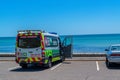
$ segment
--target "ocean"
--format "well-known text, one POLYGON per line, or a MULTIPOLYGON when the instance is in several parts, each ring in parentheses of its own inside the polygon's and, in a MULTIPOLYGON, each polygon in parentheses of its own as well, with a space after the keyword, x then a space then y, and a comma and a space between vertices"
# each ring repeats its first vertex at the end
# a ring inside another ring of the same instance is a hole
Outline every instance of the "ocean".
POLYGON ((115 44, 120 44, 120 34, 98 34, 94 35, 74 35, 73 38, 73 52, 76 53, 105 53, 105 49, 109 47, 110 45, 115 44))
MULTIPOLYGON (((92 35, 72 35, 73 39, 73 44, 72 42, 73 46, 73 53, 77 54, 82 53, 97 53, 95 54, 99 53, 103 53, 105 52, 104 50, 110 46, 112 44, 120 44, 120 34, 94 34, 92 35)), ((14 53, 15 51, 15 45, 16 37, 0 37, 0 53, 14 53)), ((64 37, 66 36, 62 36, 62 38, 64 37)))
POLYGON ((0 53, 14 53, 15 51, 15 44, 16 38, 14 37, 0 37, 0 53))

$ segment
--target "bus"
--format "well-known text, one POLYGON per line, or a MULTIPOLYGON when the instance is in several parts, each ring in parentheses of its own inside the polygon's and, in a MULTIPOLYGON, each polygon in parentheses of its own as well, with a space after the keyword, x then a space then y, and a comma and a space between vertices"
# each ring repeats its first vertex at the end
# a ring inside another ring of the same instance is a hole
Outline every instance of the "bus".
POLYGON ((52 63, 57 61, 61 61, 61 62, 64 61, 66 57, 72 57, 72 39, 71 38, 70 39, 68 38, 68 40, 71 40, 71 41, 68 41, 69 42, 69 44, 67 43, 67 38, 64 39, 62 43, 60 37, 57 33, 54 32, 45 32, 45 31, 41 31, 41 30, 20 30, 20 31, 19 30, 16 38, 16 48, 15 48, 15 61, 16 61, 16 63, 18 63, 22 68, 27 68, 28 66, 39 66, 40 65, 40 66, 48 67, 48 68, 52 67, 52 63), (69 45, 66 45, 66 43, 69 45), (67 55, 67 56, 66 56, 67 55))

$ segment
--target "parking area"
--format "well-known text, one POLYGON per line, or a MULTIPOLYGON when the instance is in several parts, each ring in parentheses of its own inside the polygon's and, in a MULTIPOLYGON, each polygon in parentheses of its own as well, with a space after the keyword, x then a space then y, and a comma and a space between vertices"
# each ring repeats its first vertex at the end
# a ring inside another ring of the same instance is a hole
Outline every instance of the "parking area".
POLYGON ((106 61, 65 61, 62 63, 56 63, 52 68, 48 69, 47 69, 40 67, 31 67, 27 69, 23 69, 13 61, 1 61, 0 64, 0 80, 119 80, 120 78, 120 65, 116 65, 114 66, 110 69, 107 68, 105 62, 106 61))

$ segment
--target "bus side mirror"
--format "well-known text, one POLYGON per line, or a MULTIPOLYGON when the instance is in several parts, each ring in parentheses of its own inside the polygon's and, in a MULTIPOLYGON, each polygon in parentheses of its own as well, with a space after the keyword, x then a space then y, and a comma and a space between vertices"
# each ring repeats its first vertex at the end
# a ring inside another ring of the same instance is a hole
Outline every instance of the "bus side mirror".
POLYGON ((105 51, 109 51, 109 49, 105 49, 105 51))

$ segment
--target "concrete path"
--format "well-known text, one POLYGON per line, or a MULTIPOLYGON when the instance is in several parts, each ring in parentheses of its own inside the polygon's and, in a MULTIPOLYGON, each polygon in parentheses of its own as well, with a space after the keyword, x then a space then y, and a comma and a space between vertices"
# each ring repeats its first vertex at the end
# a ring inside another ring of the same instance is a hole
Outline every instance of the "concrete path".
MULTIPOLYGON (((72 57, 72 59, 70 58, 66 58, 66 61, 97 61, 95 60, 100 61, 104 61, 105 59, 105 57, 72 57)), ((15 57, 0 57, 0 61, 14 61, 15 59, 15 57)))

